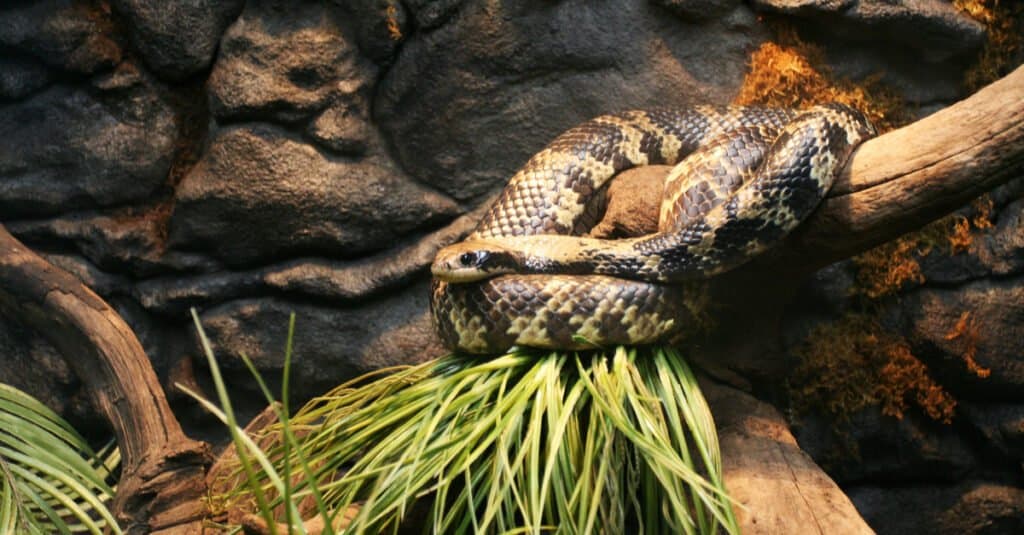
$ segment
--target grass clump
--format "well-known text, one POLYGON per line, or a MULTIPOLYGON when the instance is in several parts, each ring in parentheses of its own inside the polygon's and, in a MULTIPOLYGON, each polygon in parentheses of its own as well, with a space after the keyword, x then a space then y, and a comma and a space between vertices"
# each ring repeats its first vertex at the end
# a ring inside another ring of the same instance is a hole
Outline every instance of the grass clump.
POLYGON ((210 348, 201 334, 224 411, 205 403, 230 426, 240 459, 234 473, 248 482, 222 498, 230 506, 254 504, 269 532, 308 533, 312 515, 325 533, 395 533, 412 514, 417 526, 430 533, 550 532, 557 533, 737 533, 737 526, 723 482, 717 437, 711 416, 691 371, 676 351, 662 348, 628 348, 582 353, 515 351, 489 360, 454 355, 420 365, 383 370, 347 383, 314 400, 290 416, 283 405, 277 412, 278 420, 254 439, 237 430, 210 348))
POLYGON ((102 533, 120 534, 121 530, 107 506, 114 493, 110 481, 120 461, 118 451, 112 445, 97 453, 88 444, 68 423, 47 407, 27 394, 10 386, 0 384, 0 533, 11 534, 90 533, 98 535, 102 533))

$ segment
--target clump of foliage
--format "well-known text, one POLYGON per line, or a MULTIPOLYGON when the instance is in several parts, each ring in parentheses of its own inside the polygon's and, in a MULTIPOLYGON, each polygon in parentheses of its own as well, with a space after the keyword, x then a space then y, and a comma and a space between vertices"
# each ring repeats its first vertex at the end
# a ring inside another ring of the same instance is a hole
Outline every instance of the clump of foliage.
POLYGON ((857 271, 855 292, 872 300, 880 299, 897 293, 909 284, 920 284, 926 281, 918 259, 934 252, 949 255, 959 254, 967 251, 977 234, 993 226, 991 220, 993 204, 990 196, 984 195, 972 203, 971 215, 951 214, 935 221, 918 230, 886 243, 853 258, 857 271))
POLYGON ((96 533, 122 533, 107 505, 114 493, 109 481, 119 462, 118 451, 111 446, 98 453, 63 419, 44 405, 27 394, 10 386, 0 384, 0 533, 42 534, 81 532, 96 533))
POLYGON ((911 118, 901 98, 891 89, 881 83, 879 75, 857 82, 835 77, 825 60, 824 51, 818 46, 803 40, 791 26, 775 19, 768 19, 775 38, 762 44, 751 56, 750 69, 734 101, 738 105, 755 105, 792 108, 804 108, 823 103, 840 102, 862 111, 881 133, 909 122, 911 118))
POLYGON ((985 25, 987 35, 987 39, 978 59, 965 75, 964 86, 967 91, 972 92, 1006 75, 1019 63, 1024 50, 1024 38, 1022 32, 1024 25, 1024 4, 1011 0, 953 0, 953 6, 985 25))
POLYGON ((884 414, 900 418, 912 402, 933 419, 949 423, 957 402, 932 379, 923 363, 914 357, 907 342, 886 331, 873 317, 863 314, 850 314, 834 322, 817 326, 796 353, 799 363, 794 372, 789 386, 795 412, 802 414, 821 409, 841 422, 851 414, 871 405, 880 405, 884 414))
MULTIPOLYGON (((253 439, 237 428, 214 357, 200 328, 200 335, 224 410, 203 402, 232 427, 239 463, 233 476, 247 482, 220 499, 234 508, 254 504, 269 532, 305 533, 311 523, 302 516, 318 515, 317 529, 362 533, 396 532, 416 506, 424 508, 426 519, 418 522, 430 533, 538 532, 573 533, 737 533, 738 528, 723 483, 717 438, 710 412, 693 375, 677 351, 659 348, 628 348, 580 353, 514 351, 489 359, 455 355, 415 366, 383 370, 340 386, 288 416, 287 404, 276 406, 278 421, 253 439)), ((272 394, 250 365, 269 401, 272 394)), ((285 377, 289 370, 290 349, 286 351, 285 377)))

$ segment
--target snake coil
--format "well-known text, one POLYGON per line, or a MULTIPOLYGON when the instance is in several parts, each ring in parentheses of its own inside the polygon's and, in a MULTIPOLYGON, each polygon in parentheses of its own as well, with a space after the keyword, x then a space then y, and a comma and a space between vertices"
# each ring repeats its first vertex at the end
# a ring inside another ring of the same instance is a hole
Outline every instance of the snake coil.
POLYGON ((806 110, 702 107, 633 111, 597 117, 563 133, 531 158, 514 176, 476 228, 465 240, 440 250, 433 264, 432 312, 440 337, 450 348, 472 353, 497 353, 516 345, 561 349, 580 349, 594 345, 645 344, 662 340, 678 332, 685 314, 681 283, 721 273, 743 263, 780 241, 814 210, 857 145, 876 132, 860 112, 839 104, 827 104, 806 110), (627 239, 606 240, 583 237, 602 212, 605 186, 617 173, 635 166, 678 162, 666 179, 657 233, 627 239))

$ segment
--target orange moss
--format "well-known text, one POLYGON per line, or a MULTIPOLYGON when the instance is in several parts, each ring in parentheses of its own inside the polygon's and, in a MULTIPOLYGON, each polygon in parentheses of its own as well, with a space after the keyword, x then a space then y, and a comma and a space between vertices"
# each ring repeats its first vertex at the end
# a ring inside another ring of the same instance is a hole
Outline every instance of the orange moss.
POLYGON ((909 283, 921 284, 925 281, 920 265, 913 255, 919 251, 918 240, 901 238, 884 244, 859 255, 853 259, 857 268, 855 292, 872 299, 877 299, 895 293, 909 283))
POLYGON ((836 322, 818 327, 810 334, 796 354, 800 360, 789 388, 793 408, 799 415, 821 409, 838 420, 844 420, 851 414, 870 405, 880 405, 883 413, 900 419, 912 403, 934 420, 950 423, 954 414, 956 402, 928 373, 926 366, 912 354, 909 345, 901 339, 889 333, 872 317, 862 314, 849 314, 836 322))
POLYGON ((958 319, 954 326, 946 334, 944 338, 948 341, 959 340, 961 344, 960 352, 968 371, 980 378, 986 378, 991 374, 991 370, 983 367, 974 359, 977 353, 977 344, 980 338, 980 333, 975 321, 971 318, 969 311, 964 311, 958 319))
POLYGON ((952 230, 947 238, 949 243, 952 254, 958 254, 967 251, 973 239, 970 229, 971 229, 970 221, 962 217, 954 218, 952 230))
POLYGON ((835 77, 828 66, 822 49, 801 39, 793 28, 784 22, 773 20, 769 23, 775 34, 774 40, 763 43, 752 55, 749 64, 750 69, 734 101, 738 105, 757 105, 796 108, 804 108, 825 102, 841 102, 862 111, 880 131, 887 131, 909 121, 910 117, 902 101, 895 92, 881 84, 879 75, 857 82, 835 77))
POLYGON ((925 365, 913 355, 905 342, 888 342, 883 351, 888 360, 879 371, 880 380, 876 387, 876 392, 884 414, 898 418, 902 418, 911 398, 931 419, 945 423, 951 423, 956 404, 955 399, 931 378, 925 365))
POLYGON ((403 36, 397 19, 397 8, 393 3, 389 3, 386 8, 385 13, 385 19, 388 32, 391 39, 396 41, 401 40, 403 36))
POLYGON ((987 39, 977 61, 965 75, 964 85, 966 90, 973 92, 1009 73, 1016 65, 1024 48, 1024 38, 1021 34, 1021 27, 1024 20, 1024 5, 1017 1, 995 0, 953 0, 954 6, 985 26, 987 34, 987 39))
POLYGON ((977 229, 981 230, 993 227, 992 218, 994 210, 994 202, 988 193, 972 201, 972 207, 975 213, 971 219, 971 224, 977 229))
POLYGON ((855 293, 876 300, 896 293, 910 283, 920 284, 926 281, 917 259, 928 254, 938 246, 944 253, 952 255, 966 252, 979 232, 992 227, 991 219, 994 207, 991 197, 986 194, 971 203, 971 216, 951 214, 935 221, 917 231, 909 233, 852 258, 857 268, 855 293))

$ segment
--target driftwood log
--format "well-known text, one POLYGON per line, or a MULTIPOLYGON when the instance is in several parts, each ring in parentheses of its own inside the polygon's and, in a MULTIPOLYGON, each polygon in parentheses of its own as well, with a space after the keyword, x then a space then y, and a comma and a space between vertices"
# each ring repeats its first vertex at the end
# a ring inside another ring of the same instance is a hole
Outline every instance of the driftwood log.
POLYGON ((113 508, 116 518, 130 533, 155 533, 164 530, 183 532, 184 526, 199 527, 198 523, 205 515, 200 499, 205 495, 205 470, 210 462, 209 446, 185 436, 179 422, 171 410, 151 364, 135 334, 114 309, 72 275, 52 265, 16 240, 0 225, 0 309, 8 318, 17 319, 45 336, 60 352, 69 366, 86 387, 94 407, 109 422, 121 451, 122 471, 113 508))
MULTIPOLYGON (((772 336, 772 324, 759 315, 754 323, 749 315, 759 314, 751 301, 777 302, 787 284, 765 284, 765 280, 793 280, 835 260, 853 255, 941 216, 1020 173, 1024 163, 1024 67, 961 102, 920 121, 867 142, 854 154, 828 198, 807 223, 775 251, 721 278, 718 295, 726 301, 742 292, 746 314, 736 314, 718 330, 741 329, 743 336, 722 337, 755 346, 758 359, 763 358, 763 340, 772 336), (761 331, 752 334, 750 325, 761 325, 761 331)), ((114 511, 130 532, 195 532, 203 512, 200 498, 205 490, 203 473, 208 463, 208 447, 184 436, 136 336, 112 308, 72 276, 46 262, 0 227, 0 310, 12 320, 22 321, 46 336, 62 354, 89 391, 94 404, 111 425, 123 453, 124 467, 114 511)), ((658 211, 642 202, 655 196, 610 193, 612 203, 601 229, 638 232, 637 223, 658 211)), ((725 440, 727 472, 742 458, 744 467, 772 466, 779 451, 797 451, 788 433, 774 434, 778 449, 758 447, 739 456, 725 440)), ((808 506, 792 516, 789 526, 770 525, 791 532, 831 533, 835 510, 808 506)), ((790 479, 777 484, 798 489, 820 488, 820 470, 766 471, 773 478, 790 479)), ((656 189, 668 169, 650 167, 623 174, 617 182, 635 181, 656 189)), ((787 515, 758 516, 760 508, 779 506, 758 501, 756 496, 747 501, 747 527, 756 527, 758 517, 785 522, 787 515)), ((709 344, 705 351, 708 364, 738 349, 729 343, 709 344)), ((814 466, 804 458, 799 466, 814 466)), ((822 499, 830 499, 831 486, 822 499)), ((845 505, 841 515, 851 514, 845 505)))

